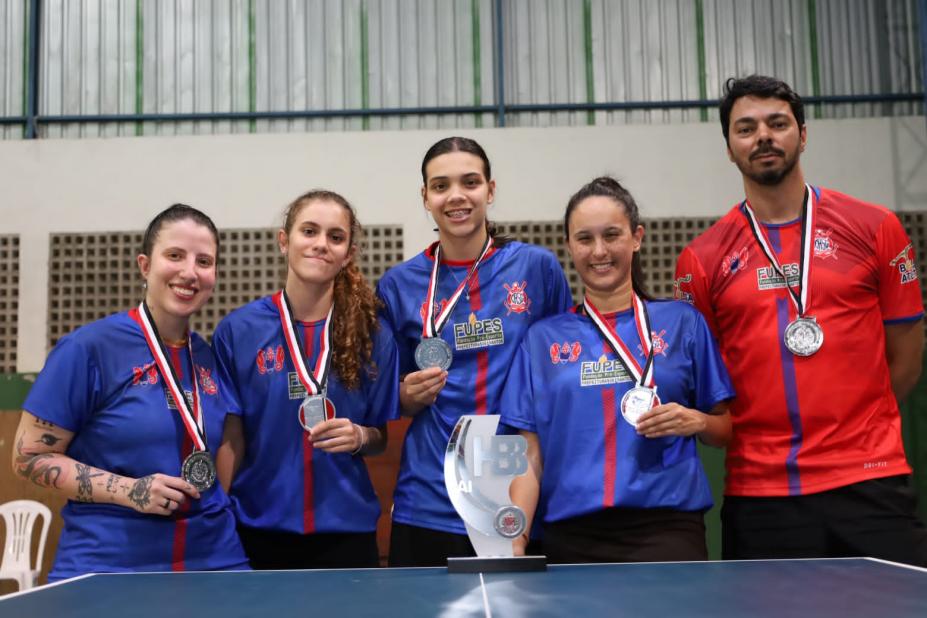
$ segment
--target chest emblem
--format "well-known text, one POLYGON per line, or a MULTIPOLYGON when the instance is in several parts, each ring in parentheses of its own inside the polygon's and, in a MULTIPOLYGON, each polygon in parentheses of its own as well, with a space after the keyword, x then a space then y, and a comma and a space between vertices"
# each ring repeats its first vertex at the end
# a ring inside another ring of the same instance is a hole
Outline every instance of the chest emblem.
POLYGON ((269 346, 265 349, 258 350, 256 360, 257 367, 259 374, 263 375, 269 372, 282 371, 285 359, 284 350, 282 345, 277 345, 275 350, 274 346, 269 346))
POLYGON ((822 230, 824 229, 816 229, 814 240, 813 249, 815 257, 837 259, 837 253, 838 245, 831 237, 832 229, 822 230))
POLYGON ((507 315, 514 313, 522 313, 529 312, 531 301, 526 292, 526 281, 522 281, 521 284, 515 282, 510 285, 506 283, 502 285, 507 290, 508 294, 504 304, 508 312, 507 315))
POLYGON ((217 394, 217 386, 211 375, 211 369, 198 366, 196 367, 199 378, 199 386, 205 394, 213 396, 217 394))
POLYGON ((749 259, 749 253, 748 248, 745 246, 738 251, 734 252, 723 259, 721 267, 724 276, 731 276, 744 269, 749 259))
POLYGON ((133 372, 132 385, 135 386, 145 384, 149 384, 153 385, 158 383, 159 377, 157 368, 154 361, 153 361, 141 367, 133 367, 133 372))
POLYGON ((550 355, 551 361, 554 365, 561 363, 575 362, 579 357, 582 351, 581 345, 577 340, 572 343, 564 342, 561 344, 554 342, 550 347, 550 355))
MULTIPOLYGON (((666 350, 668 349, 668 345, 664 337, 666 333, 666 329, 663 329, 658 333, 651 331, 652 344, 654 355, 658 354, 666 357, 666 350)), ((644 356, 643 348, 642 345, 638 344, 638 351, 641 356, 644 356)))

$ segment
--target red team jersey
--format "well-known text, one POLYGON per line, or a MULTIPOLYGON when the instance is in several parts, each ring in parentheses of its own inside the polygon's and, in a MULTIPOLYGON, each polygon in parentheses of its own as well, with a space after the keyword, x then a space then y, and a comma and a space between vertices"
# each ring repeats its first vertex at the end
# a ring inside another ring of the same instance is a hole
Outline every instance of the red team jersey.
MULTIPOLYGON (((815 317, 825 335, 821 349, 807 358, 794 355, 784 346, 783 331, 797 315, 783 280, 770 265, 751 232, 741 203, 683 250, 676 267, 676 296, 691 302, 703 313, 718 340, 737 394, 732 404, 733 439, 727 450, 726 494, 740 496, 785 496, 820 492, 869 479, 910 473, 903 448, 900 417, 886 361, 884 324, 915 321, 924 315, 912 244, 893 212, 831 190, 814 188, 816 206, 808 315, 815 317)), ((802 222, 762 225, 790 284, 797 287, 802 222)))

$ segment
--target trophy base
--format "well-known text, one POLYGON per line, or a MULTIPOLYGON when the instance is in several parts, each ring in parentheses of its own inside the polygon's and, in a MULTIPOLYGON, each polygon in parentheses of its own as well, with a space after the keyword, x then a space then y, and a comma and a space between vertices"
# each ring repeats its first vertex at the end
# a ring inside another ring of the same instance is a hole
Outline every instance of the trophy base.
POLYGON ((518 557, 451 557, 447 558, 449 573, 489 573, 546 571, 547 567, 546 556, 522 556, 518 557))

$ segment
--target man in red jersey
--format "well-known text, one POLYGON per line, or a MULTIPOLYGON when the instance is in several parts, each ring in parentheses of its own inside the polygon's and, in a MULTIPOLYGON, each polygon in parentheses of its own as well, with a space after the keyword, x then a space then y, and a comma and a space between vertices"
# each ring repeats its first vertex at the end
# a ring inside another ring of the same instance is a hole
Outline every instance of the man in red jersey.
POLYGON ((808 139, 801 99, 785 82, 757 75, 728 80, 719 110, 729 158, 742 172, 746 199, 687 247, 678 260, 676 278, 677 297, 688 299, 705 315, 719 342, 737 394, 731 410, 734 434, 727 452, 726 494, 722 513, 725 559, 871 556, 927 566, 927 529, 915 514, 915 496, 903 447, 898 402, 910 392, 920 376, 924 341, 922 301, 912 244, 892 211, 806 182, 799 161, 808 139))

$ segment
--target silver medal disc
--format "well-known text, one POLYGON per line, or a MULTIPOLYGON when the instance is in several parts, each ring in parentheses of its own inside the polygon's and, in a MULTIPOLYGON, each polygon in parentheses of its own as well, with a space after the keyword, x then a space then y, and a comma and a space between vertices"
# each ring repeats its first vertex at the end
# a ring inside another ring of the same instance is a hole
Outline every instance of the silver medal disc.
POLYGON ((822 328, 813 318, 805 317, 799 317, 788 325, 784 332, 784 339, 786 346, 794 355, 807 357, 814 354, 820 349, 823 343, 824 335, 822 328))
POLYGON ((656 396, 655 390, 644 386, 636 386, 625 392, 620 403, 621 412, 624 419, 635 428, 640 417, 654 407, 656 396))
POLYGON ((523 511, 517 506, 511 505, 501 507, 497 510, 493 519, 494 528, 500 535, 506 538, 516 538, 524 532, 526 525, 526 517, 523 511))
POLYGON ((184 480, 194 486, 198 491, 202 492, 209 489, 214 484, 216 477, 216 471, 215 464, 207 451, 194 451, 183 461, 182 468, 182 476, 184 480))
POLYGON ((449 345, 442 339, 438 337, 427 337, 420 340, 415 349, 414 356, 416 364, 420 369, 426 369, 432 367, 438 367, 446 371, 450 366, 453 358, 453 354, 449 345))
POLYGON ((311 431, 312 428, 331 417, 334 417, 334 405, 328 398, 320 394, 306 396, 300 406, 298 414, 298 419, 301 426, 307 431, 311 431))

